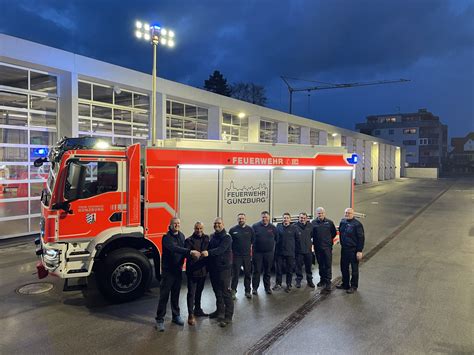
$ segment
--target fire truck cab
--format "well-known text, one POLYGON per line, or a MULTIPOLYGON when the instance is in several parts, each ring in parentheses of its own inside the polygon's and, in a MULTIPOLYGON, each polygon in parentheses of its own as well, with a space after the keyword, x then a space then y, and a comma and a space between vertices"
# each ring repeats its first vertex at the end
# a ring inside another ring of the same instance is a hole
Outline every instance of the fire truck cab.
MULTIPOLYGON (((42 207, 41 232, 36 242, 42 268, 55 275, 65 279, 88 277, 93 271, 96 275, 98 288, 107 299, 118 302, 128 301, 141 296, 148 289, 154 273, 159 280, 160 270, 161 238, 167 231, 170 218, 176 216, 181 219, 182 231, 187 236, 191 235, 194 222, 201 221, 205 224, 205 232, 210 235, 213 218, 222 216, 228 228, 233 225, 239 212, 246 212, 249 223, 258 222, 261 211, 268 210, 274 223, 288 211, 295 219, 300 212, 312 213, 318 206, 324 206, 330 218, 337 220, 343 216, 344 209, 353 205, 353 192, 354 156, 348 155, 342 147, 301 146, 216 142, 193 142, 176 140, 160 141, 158 147, 142 148, 138 144, 127 147, 109 146, 98 138, 63 138, 51 149, 48 159, 51 163, 47 186, 41 196, 42 207)), ((38 166, 47 160, 40 158, 34 164, 38 166)))

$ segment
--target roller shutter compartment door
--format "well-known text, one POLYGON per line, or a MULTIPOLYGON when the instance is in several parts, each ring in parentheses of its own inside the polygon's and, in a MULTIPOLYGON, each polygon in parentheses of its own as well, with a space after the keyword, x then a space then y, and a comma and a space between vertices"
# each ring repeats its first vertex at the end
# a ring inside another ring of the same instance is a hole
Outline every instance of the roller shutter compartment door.
POLYGON ((344 212, 345 208, 351 207, 352 195, 352 170, 316 170, 315 187, 315 209, 320 206, 325 208, 327 218, 332 219, 336 225, 344 216, 344 212))

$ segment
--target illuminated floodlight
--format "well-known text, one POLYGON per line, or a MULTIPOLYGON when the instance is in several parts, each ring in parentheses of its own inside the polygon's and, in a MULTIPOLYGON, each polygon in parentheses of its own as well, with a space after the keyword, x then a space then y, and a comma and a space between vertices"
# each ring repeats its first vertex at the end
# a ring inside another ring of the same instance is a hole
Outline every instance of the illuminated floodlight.
POLYGON ((156 74, 157 70, 156 66, 157 51, 158 45, 173 47, 175 46, 175 34, 173 31, 162 28, 159 24, 155 24, 151 25, 148 23, 136 20, 135 25, 135 36, 140 39, 143 39, 153 45, 153 57, 152 80, 152 90, 151 115, 152 119, 151 140, 152 146, 156 145, 156 95, 156 74))
POLYGON ((338 134, 337 133, 333 133, 332 136, 332 137, 336 137, 338 134))
POLYGON ((244 112, 240 112, 239 114, 238 112, 238 117, 241 119, 245 117, 246 116, 244 112))
POLYGON ((98 149, 106 149, 110 147, 109 143, 105 141, 99 141, 95 144, 95 148, 98 149))
POLYGON ((377 145, 377 142, 373 142, 373 145, 377 145))

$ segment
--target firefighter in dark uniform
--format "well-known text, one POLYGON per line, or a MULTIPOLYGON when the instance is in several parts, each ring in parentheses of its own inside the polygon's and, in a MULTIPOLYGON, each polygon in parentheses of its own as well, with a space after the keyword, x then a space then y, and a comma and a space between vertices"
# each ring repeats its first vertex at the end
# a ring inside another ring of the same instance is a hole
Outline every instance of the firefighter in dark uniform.
MULTIPOLYGON (((207 269, 204 261, 204 257, 201 256, 198 260, 188 257, 186 265, 187 285, 188 289, 187 296, 188 318, 188 325, 195 325, 195 317, 209 316, 201 309, 201 298, 207 274, 207 269)), ((185 245, 188 249, 202 252, 208 249, 209 243, 209 236, 203 233, 204 224, 200 222, 196 222, 194 226, 194 232, 190 237, 185 240, 185 245)))
POLYGON ((215 232, 211 235, 208 251, 204 251, 202 254, 209 257, 208 264, 211 282, 216 298, 216 309, 213 313, 209 314, 209 318, 218 318, 220 327, 225 327, 232 322, 234 310, 234 304, 232 299, 230 287, 231 277, 232 239, 230 235, 226 232, 222 218, 219 217, 214 220, 214 228, 215 232))
POLYGON ((354 218, 354 212, 352 208, 347 208, 345 211, 345 217, 341 221, 339 227, 341 250, 341 259, 340 263, 342 276, 342 284, 336 287, 338 288, 346 290, 347 293, 351 294, 358 290, 359 270, 359 261, 362 260, 365 238, 363 225, 358 220, 354 218), (352 269, 352 277, 350 274, 349 267, 352 269))
POLYGON ((299 288, 301 287, 301 282, 303 278, 303 264, 305 269, 307 284, 308 287, 315 288, 315 286, 312 280, 312 242, 313 228, 312 224, 308 222, 308 218, 307 213, 303 212, 299 214, 298 222, 295 225, 298 231, 299 235, 295 248, 296 250, 296 287, 299 288))
POLYGON ((292 281, 295 259, 295 246, 297 238, 299 238, 299 234, 297 228, 291 224, 291 217, 289 213, 285 212, 283 215, 283 222, 277 225, 276 259, 276 283, 273 290, 277 290, 281 288, 282 280, 282 275, 286 273, 286 285, 285 292, 290 292, 292 285, 292 281))
POLYGON ((160 286, 160 294, 156 317, 156 328, 161 332, 165 330, 164 323, 164 318, 170 294, 171 298, 172 322, 178 325, 185 325, 180 315, 179 298, 182 276, 182 269, 185 257, 191 257, 198 258, 202 254, 198 251, 189 249, 185 247, 185 236, 180 231, 180 220, 177 218, 171 218, 169 229, 162 241, 162 275, 160 286))
POLYGON ((237 220, 238 224, 230 229, 229 232, 232 238, 232 252, 233 256, 232 265, 232 281, 231 286, 232 298, 236 299, 237 288, 241 266, 243 266, 244 274, 244 283, 245 295, 247 298, 251 298, 251 246, 254 241, 255 234, 252 228, 246 224, 246 215, 243 213, 238 213, 237 220))
POLYGON ((263 282, 266 294, 272 294, 271 286, 270 282, 271 278, 270 272, 274 261, 274 257, 275 243, 277 235, 276 227, 270 223, 270 217, 268 211, 263 211, 261 214, 261 221, 256 223, 252 227, 255 234, 255 238, 253 246, 253 252, 252 261, 253 265, 252 286, 252 293, 257 296, 258 292, 258 288, 260 283, 260 276, 263 269, 263 282))
POLYGON ((325 292, 331 292, 332 267, 332 262, 333 240, 336 237, 337 233, 334 223, 330 220, 326 218, 324 207, 318 207, 316 211, 317 218, 312 221, 313 231, 313 243, 319 268, 320 282, 316 285, 319 287, 323 287, 325 292))

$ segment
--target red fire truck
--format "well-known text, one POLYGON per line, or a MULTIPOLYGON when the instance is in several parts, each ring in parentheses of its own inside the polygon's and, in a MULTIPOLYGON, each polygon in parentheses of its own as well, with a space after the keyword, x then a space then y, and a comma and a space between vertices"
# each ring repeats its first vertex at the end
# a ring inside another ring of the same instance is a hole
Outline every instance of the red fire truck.
POLYGON ((215 216, 222 216, 228 227, 234 224, 238 212, 246 213, 250 222, 258 221, 261 211, 268 210, 275 223, 285 211, 296 217, 302 211, 310 214, 319 206, 324 206, 330 218, 337 220, 343 216, 344 208, 352 206, 354 162, 342 148, 213 142, 186 144, 179 141, 161 141, 161 147, 141 148, 138 144, 127 147, 108 146, 96 138, 85 137, 81 138, 65 138, 50 150, 49 157, 37 159, 35 166, 50 160, 51 166, 47 187, 41 196, 42 206, 41 232, 35 243, 41 260, 38 268, 65 279, 84 278, 95 272, 99 290, 110 300, 122 302, 140 297, 149 286, 154 273, 159 280, 160 270, 161 238, 167 232, 170 217, 179 216, 184 234, 190 235, 195 221, 202 221, 208 234, 215 216))

